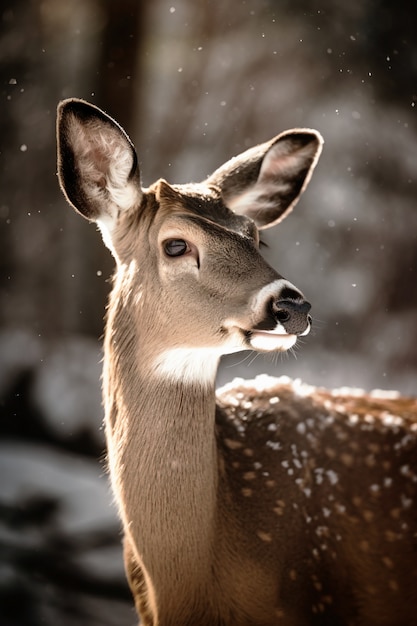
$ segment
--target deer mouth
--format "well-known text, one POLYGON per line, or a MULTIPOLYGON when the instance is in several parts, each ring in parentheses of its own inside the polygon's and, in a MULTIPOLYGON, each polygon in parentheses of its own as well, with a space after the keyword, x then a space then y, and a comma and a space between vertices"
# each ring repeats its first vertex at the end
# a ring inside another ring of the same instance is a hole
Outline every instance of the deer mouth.
POLYGON ((255 350, 268 352, 273 351, 286 351, 294 346, 297 340, 297 335, 280 332, 278 331, 254 330, 249 332, 247 338, 251 348, 255 350))

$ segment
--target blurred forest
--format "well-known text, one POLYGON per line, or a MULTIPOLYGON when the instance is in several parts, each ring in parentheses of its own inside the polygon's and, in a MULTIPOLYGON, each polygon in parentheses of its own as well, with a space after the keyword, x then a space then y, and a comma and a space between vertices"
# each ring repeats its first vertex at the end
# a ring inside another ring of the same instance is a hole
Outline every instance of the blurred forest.
POLYGON ((100 372, 102 322, 113 262, 95 227, 74 214, 59 191, 56 176, 55 113, 58 100, 77 95, 105 109, 124 126, 137 147, 144 185, 161 176, 174 183, 202 180, 229 157, 288 128, 298 126, 317 128, 325 138, 324 152, 313 179, 293 214, 279 227, 265 233, 267 258, 278 271, 302 289, 313 305, 314 330, 296 354, 280 359, 241 354, 224 359, 218 383, 263 372, 292 375, 317 385, 395 388, 416 395, 417 345, 417 35, 412 0, 312 0, 231 0, 224 2, 209 0, 3 0, 0 9, 1 134, 0 145, 0 626, 123 626, 136 623, 122 569, 119 528, 100 458, 103 450, 100 372))

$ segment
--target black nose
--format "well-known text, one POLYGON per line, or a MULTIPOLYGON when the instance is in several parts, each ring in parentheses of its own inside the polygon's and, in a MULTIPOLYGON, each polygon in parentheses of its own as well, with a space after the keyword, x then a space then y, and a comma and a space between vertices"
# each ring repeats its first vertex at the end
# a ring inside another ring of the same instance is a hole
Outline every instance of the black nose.
POLYGON ((308 314, 311 308, 311 304, 299 295, 295 295, 295 297, 276 300, 272 304, 272 309, 274 317, 278 323, 280 323, 289 334, 299 335, 305 332, 311 322, 311 316, 308 314))

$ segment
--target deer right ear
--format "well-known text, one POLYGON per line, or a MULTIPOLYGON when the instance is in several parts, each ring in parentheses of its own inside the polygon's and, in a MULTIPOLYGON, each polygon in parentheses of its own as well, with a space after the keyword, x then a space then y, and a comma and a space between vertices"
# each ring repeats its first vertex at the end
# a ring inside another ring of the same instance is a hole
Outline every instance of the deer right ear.
POLYGON ((226 205, 236 213, 250 217, 260 229, 268 228, 278 223, 288 215, 305 189, 320 155, 323 141, 319 133, 311 129, 294 129, 282 133, 270 141, 252 148, 230 160, 212 174, 207 180, 207 184, 213 184, 219 187, 226 205))
POLYGON ((86 218, 105 226, 108 231, 112 229, 120 212, 135 208, 141 202, 142 194, 136 153, 132 143, 122 128, 111 118, 95 106, 78 99, 69 99, 61 102, 58 107, 57 124, 58 164, 58 176, 61 187, 67 199, 74 208, 86 218))

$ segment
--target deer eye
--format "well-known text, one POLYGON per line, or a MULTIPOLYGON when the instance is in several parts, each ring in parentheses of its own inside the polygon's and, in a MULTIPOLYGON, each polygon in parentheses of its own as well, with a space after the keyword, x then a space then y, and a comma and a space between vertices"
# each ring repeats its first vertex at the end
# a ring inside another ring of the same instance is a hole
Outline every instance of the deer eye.
POLYGON ((171 257, 176 257, 181 256, 190 251, 190 249, 186 241, 179 239, 171 239, 164 242, 163 246, 166 254, 171 257))

